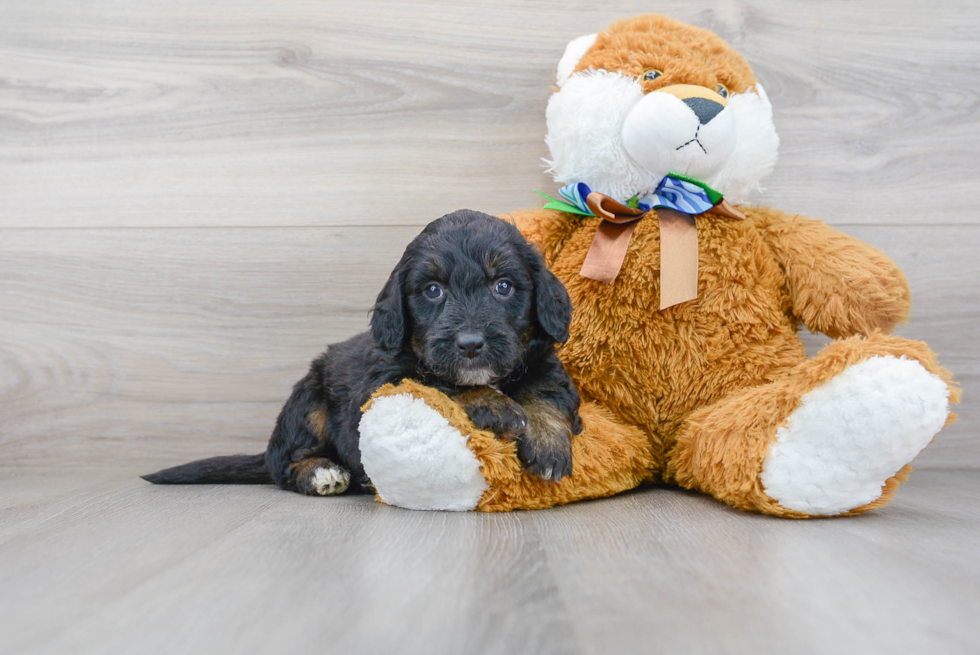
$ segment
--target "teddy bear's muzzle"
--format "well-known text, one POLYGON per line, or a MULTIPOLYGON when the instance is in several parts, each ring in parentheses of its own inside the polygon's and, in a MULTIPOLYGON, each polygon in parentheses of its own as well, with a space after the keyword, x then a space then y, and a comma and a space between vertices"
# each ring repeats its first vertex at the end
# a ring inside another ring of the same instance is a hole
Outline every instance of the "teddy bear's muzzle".
POLYGON ((624 149, 635 162, 653 174, 681 173, 704 180, 722 169, 735 149, 736 141, 735 118, 725 98, 710 89, 694 85, 671 85, 645 95, 630 111, 623 124, 622 135, 624 149))

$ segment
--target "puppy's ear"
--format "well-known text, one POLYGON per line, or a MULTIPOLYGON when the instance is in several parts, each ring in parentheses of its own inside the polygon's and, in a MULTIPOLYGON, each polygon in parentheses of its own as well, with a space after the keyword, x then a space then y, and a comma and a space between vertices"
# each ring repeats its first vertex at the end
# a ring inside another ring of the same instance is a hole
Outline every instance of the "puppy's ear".
POLYGON ((404 298, 405 269, 402 262, 391 274, 387 282, 377 298, 371 314, 370 325, 373 338, 380 347, 387 350, 400 350, 404 345, 406 334, 406 308, 404 298))
POLYGON ((532 246, 527 247, 531 253, 532 273, 535 289, 535 310, 538 323, 553 341, 560 343, 566 342, 569 336, 569 329, 572 311, 571 301, 565 288, 555 275, 547 268, 540 254, 532 246))

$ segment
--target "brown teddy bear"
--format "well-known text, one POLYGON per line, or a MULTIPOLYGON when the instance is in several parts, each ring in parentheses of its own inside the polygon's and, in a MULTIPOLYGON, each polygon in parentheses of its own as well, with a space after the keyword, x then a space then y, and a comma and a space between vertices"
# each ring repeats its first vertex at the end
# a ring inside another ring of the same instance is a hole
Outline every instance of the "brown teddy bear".
POLYGON ((507 216, 540 248, 549 266, 568 288, 574 308, 570 337, 559 353, 581 392, 584 430, 573 442, 574 474, 554 484, 523 473, 513 445, 474 428, 462 410, 439 392, 411 383, 382 389, 365 408, 360 430, 363 463, 384 502, 411 508, 502 510, 542 507, 617 493, 645 482, 666 482, 707 493, 737 508, 790 517, 852 515, 887 504, 910 470, 909 463, 953 417, 949 410, 959 391, 926 345, 887 334, 908 315, 910 296, 905 276, 885 254, 818 221, 744 203, 775 164, 778 143, 769 102, 747 62, 716 34, 654 14, 615 22, 603 32, 571 41, 557 68, 557 89, 546 108, 551 170, 561 189, 543 208, 507 216), (809 360, 797 332, 801 325, 836 339, 809 360))

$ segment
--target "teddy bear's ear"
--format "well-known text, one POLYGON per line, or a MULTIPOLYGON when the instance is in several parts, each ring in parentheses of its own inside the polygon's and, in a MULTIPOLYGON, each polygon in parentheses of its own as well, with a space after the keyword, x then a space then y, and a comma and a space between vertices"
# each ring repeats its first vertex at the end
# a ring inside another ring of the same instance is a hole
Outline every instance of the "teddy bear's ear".
POLYGON ((579 61, 594 43, 598 34, 591 34, 580 37, 569 42, 561 59, 558 64, 556 76, 558 85, 560 88, 572 74, 579 61))

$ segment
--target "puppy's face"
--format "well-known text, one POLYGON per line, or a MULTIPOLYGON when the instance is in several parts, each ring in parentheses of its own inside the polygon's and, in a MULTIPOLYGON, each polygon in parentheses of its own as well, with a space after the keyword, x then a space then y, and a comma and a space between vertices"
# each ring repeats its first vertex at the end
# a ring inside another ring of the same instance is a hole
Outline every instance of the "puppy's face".
POLYGON ((562 342, 566 339, 571 310, 569 299, 560 282, 547 270, 541 258, 512 225, 494 217, 466 210, 453 213, 432 223, 411 243, 378 299, 372 318, 372 331, 380 346, 389 349, 411 349, 426 369, 455 385, 489 385, 509 374, 519 367, 533 341, 562 342))
POLYGON ((405 298, 412 325, 410 346, 428 369, 440 377, 462 385, 486 385, 508 374, 519 365, 533 326, 534 283, 519 253, 509 240, 493 239, 494 231, 463 227, 441 231, 420 250, 417 258, 410 267, 405 286, 405 298))

